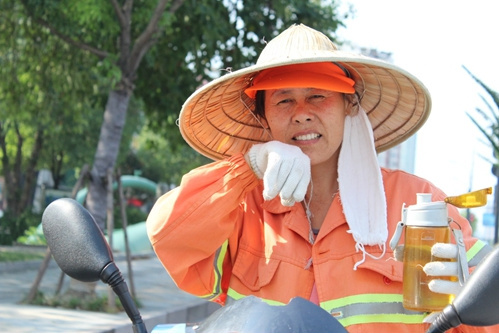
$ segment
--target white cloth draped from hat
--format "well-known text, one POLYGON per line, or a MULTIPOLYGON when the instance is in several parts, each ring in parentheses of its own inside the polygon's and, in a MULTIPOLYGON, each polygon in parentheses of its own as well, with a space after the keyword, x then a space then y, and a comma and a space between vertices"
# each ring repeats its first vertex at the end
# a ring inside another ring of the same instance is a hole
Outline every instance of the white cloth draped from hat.
POLYGON ((342 206, 349 227, 349 231, 356 242, 356 249, 363 252, 363 259, 355 264, 354 269, 365 261, 366 255, 377 259, 383 257, 386 250, 386 241, 388 236, 386 198, 381 173, 376 154, 372 127, 364 110, 359 104, 359 111, 353 115, 346 115, 342 147, 339 158, 338 169, 338 180, 342 206), (383 251, 381 256, 376 257, 365 250, 365 245, 378 245, 383 251))

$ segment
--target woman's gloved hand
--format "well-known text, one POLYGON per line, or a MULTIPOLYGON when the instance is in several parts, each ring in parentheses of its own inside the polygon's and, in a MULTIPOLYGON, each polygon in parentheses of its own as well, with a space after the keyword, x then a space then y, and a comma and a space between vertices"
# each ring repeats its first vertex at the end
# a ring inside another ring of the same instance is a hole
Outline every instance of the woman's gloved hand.
MULTIPOLYGON (((443 259, 447 259, 450 261, 435 261, 427 263, 423 268, 423 271, 429 276, 442 276, 455 277, 456 279, 452 281, 451 280, 435 279, 431 280, 428 286, 430 290, 436 293, 449 294, 457 295, 462 290, 463 286, 460 282, 464 279, 460 277, 459 268, 460 263, 458 260, 458 246, 454 244, 442 243, 437 243, 431 247, 431 251, 432 255, 443 259)), ((394 255, 397 261, 403 262, 404 245, 398 245, 394 250, 394 255)))
MULTIPOLYGON (((458 245, 446 243, 435 243, 431 249, 431 254, 436 257, 451 260, 449 261, 433 261, 428 263, 423 267, 423 271, 429 276, 442 276, 455 277, 455 280, 434 279, 429 282, 428 287, 431 291, 437 293, 458 295, 462 289, 468 276, 468 266, 466 260, 464 247, 459 247, 458 245)), ((404 245, 399 245, 394 248, 394 256, 396 260, 402 262, 404 255, 404 245)), ((432 323, 440 312, 431 312, 428 316, 422 320, 426 323, 432 323)))
POLYGON ((463 287, 459 281, 458 256, 458 248, 456 244, 436 243, 431 250, 432 256, 452 260, 452 262, 442 261, 436 261, 427 263, 423 268, 423 271, 429 276, 447 276, 456 277, 455 281, 436 279, 429 282, 428 286, 430 290, 437 293, 457 295, 463 287))
POLYGON ((246 159, 257 176, 263 180, 264 186, 263 196, 265 200, 270 200, 280 194, 281 203, 286 206, 292 206, 297 202, 302 201, 305 197, 311 176, 310 168, 311 168, 309 157, 301 151, 299 147, 276 141, 271 141, 266 143, 253 145, 246 155, 246 159))

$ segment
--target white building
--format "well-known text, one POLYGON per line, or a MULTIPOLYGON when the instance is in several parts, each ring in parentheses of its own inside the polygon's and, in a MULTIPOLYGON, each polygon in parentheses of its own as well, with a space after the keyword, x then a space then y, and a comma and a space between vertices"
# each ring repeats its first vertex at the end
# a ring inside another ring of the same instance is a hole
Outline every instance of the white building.
MULTIPOLYGON (((416 142, 417 133, 402 143, 388 150, 378 154, 378 159, 380 166, 392 169, 400 169, 410 173, 414 174, 415 166, 416 142)), ((359 48, 352 48, 356 51, 370 57, 380 59, 387 62, 393 62, 391 53, 378 51, 377 49, 359 48)))

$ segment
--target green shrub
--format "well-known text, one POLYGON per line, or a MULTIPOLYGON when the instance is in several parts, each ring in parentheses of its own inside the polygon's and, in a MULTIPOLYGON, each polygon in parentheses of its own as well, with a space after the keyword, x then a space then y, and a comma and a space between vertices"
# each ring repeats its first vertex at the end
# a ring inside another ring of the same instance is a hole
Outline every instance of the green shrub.
POLYGON ((11 245, 31 227, 36 227, 40 224, 42 215, 34 213, 29 209, 17 216, 12 214, 8 209, 0 219, 0 245, 11 245))
MULTIPOLYGON (((127 206, 125 211, 127 218, 127 224, 132 225, 140 222, 144 222, 146 219, 148 214, 144 212, 139 208, 131 206, 127 206)), ((114 206, 114 228, 119 229, 123 228, 121 210, 120 206, 114 206)))
POLYGON ((33 227, 35 226, 30 227, 25 231, 24 235, 20 236, 17 240, 17 243, 21 244, 37 246, 43 245, 47 245, 45 237, 42 230, 41 225, 38 225, 38 227, 33 227))

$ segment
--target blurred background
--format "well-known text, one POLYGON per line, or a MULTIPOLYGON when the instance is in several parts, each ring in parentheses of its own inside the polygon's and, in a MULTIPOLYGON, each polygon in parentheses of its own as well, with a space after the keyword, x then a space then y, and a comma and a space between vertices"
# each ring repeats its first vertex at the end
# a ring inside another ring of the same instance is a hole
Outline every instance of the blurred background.
MULTIPOLYGON (((293 23, 303 23, 326 33, 341 47, 392 62, 418 77, 431 91, 433 102, 432 114, 423 128, 406 142, 378 156, 381 165, 405 170, 430 180, 450 196, 497 185, 494 167, 497 163, 499 135, 498 103, 499 75, 496 52, 499 27, 496 2, 491 0, 458 1, 332 0, 305 1, 181 0, 152 0, 111 2, 64 0, 13 0, 0 3, 0 245, 44 243, 39 227, 42 210, 57 197, 78 197, 94 216, 103 231, 123 228, 124 219, 128 225, 142 224, 157 196, 176 186, 185 172, 210 161, 189 148, 181 137, 176 122, 182 104, 196 88, 232 69, 236 70, 254 63, 265 43, 293 23), (119 182, 122 176, 127 176, 127 182, 119 182)), ((495 195, 490 195, 487 206, 461 212, 472 222, 476 235, 491 243, 497 242, 495 195)))

